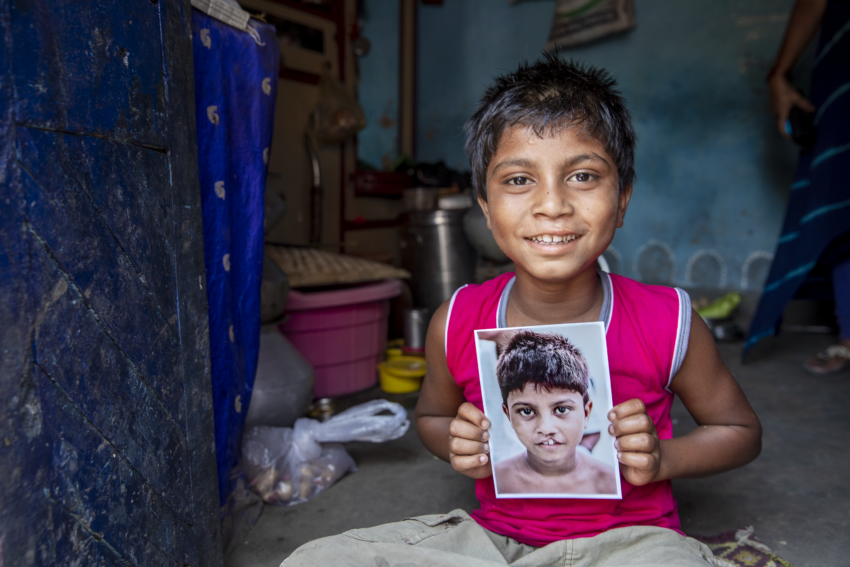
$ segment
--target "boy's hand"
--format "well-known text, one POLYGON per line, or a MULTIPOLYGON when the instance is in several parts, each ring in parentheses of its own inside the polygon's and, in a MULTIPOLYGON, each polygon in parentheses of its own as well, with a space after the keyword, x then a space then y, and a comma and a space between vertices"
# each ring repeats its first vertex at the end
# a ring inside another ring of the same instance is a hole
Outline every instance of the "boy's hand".
POLYGON ((469 402, 465 402, 459 407, 457 415, 451 422, 449 429, 450 436, 449 440, 450 462, 455 470, 471 478, 480 479, 489 477, 492 473, 489 455, 489 431, 490 423, 485 414, 469 402))
POLYGON ((621 464, 620 471, 624 478, 633 485, 640 486, 653 482, 658 475, 661 463, 661 456, 660 445, 654 423, 647 413, 644 403, 638 399, 632 399, 614 407, 608 415, 610 421, 609 432, 615 439, 618 459, 621 464))

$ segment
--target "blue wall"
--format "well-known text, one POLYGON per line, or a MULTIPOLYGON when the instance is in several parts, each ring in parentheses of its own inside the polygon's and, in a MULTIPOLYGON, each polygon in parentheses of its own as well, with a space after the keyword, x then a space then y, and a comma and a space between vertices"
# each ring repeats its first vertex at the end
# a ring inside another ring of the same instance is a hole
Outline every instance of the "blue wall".
POLYGON ((367 127, 358 134, 358 157, 379 169, 383 169, 396 159, 398 148, 398 128, 399 46, 399 25, 400 19, 399 0, 364 0, 361 19, 364 25, 363 33, 373 45, 368 55, 359 59, 361 82, 359 88, 360 101, 366 115, 367 127))
MULTIPOLYGON (((624 228, 616 235, 609 258, 618 272, 641 280, 710 288, 760 288, 775 245, 796 160, 796 150, 776 134, 768 110, 765 79, 781 40, 793 0, 636 0, 637 29, 562 53, 566 56, 607 68, 618 80, 631 108, 639 138, 636 157, 638 181, 624 228)), ((468 170, 461 129, 492 77, 512 68, 520 61, 537 59, 546 41, 554 8, 552 1, 527 2, 511 6, 507 0, 445 0, 442 6, 419 5, 417 101, 417 160, 443 160, 453 167, 468 170)), ((363 88, 369 81, 397 92, 397 68, 368 77, 364 58, 363 88)), ((391 0, 369 0, 367 6, 398 6, 391 0)), ((367 108, 376 104, 360 91, 367 108)), ((376 18, 376 9, 370 9, 369 18, 376 18)))

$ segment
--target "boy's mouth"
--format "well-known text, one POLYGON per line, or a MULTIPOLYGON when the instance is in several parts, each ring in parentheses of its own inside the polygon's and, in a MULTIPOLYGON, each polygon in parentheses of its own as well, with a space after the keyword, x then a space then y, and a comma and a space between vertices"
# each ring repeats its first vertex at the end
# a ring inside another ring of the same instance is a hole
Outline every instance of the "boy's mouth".
POLYGON ((578 238, 579 236, 575 234, 559 235, 544 234, 526 238, 529 240, 536 243, 547 245, 564 245, 578 238))
POLYGON ((556 442, 553 438, 552 440, 551 438, 546 440, 541 443, 538 443, 538 445, 545 446, 552 446, 559 445, 562 443, 556 442))

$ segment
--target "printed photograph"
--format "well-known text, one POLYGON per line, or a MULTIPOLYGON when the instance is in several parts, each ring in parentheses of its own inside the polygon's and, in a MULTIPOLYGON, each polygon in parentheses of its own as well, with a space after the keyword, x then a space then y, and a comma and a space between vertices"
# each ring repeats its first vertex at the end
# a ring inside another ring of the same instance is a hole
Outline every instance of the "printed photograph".
POLYGON ((485 414, 491 422, 490 451, 497 498, 621 498, 621 488, 613 437, 609 436, 607 414, 613 407, 603 322, 592 322, 476 331, 476 345, 485 414))

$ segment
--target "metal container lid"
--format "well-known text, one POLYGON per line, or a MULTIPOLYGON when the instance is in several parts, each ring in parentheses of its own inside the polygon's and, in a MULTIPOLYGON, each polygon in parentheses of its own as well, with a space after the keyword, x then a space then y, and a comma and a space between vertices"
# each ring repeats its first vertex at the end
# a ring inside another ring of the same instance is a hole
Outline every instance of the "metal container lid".
POLYGON ((398 217, 399 223, 404 225, 423 226, 431 226, 445 224, 460 224, 466 211, 465 209, 459 209, 457 210, 441 210, 419 211, 411 211, 403 213, 398 217))

